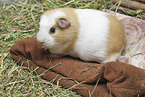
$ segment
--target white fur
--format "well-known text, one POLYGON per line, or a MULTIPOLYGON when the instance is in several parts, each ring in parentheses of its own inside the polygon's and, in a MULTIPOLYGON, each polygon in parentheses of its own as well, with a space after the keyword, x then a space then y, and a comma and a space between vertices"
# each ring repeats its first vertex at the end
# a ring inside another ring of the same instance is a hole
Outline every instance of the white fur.
POLYGON ((78 39, 76 43, 74 52, 71 53, 72 56, 78 57, 82 59, 82 60, 89 61, 96 61, 101 62, 107 58, 107 54, 106 47, 107 38, 109 31, 109 21, 107 17, 104 15, 107 14, 103 12, 90 9, 76 9, 75 12, 77 13, 80 24, 80 31, 78 37, 78 39))
MULTIPOLYGON (((62 16, 66 16, 66 15, 63 11, 59 10, 54 12, 50 15, 43 15, 40 20, 40 26, 39 31, 37 35, 37 40, 40 42, 44 42, 43 46, 47 48, 50 47, 48 48, 53 48, 54 45, 55 47, 55 41, 51 35, 49 35, 49 31, 51 27, 52 27, 56 24, 55 19, 62 16)), ((58 50, 56 51, 53 52, 57 52, 55 53, 60 52, 63 50, 59 49, 59 52, 58 50)))

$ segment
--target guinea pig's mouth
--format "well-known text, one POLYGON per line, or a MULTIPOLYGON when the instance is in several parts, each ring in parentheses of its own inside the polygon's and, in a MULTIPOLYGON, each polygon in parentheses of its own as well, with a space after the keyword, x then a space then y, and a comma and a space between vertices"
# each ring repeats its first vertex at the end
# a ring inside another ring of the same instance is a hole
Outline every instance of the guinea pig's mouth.
POLYGON ((44 50, 48 50, 48 49, 44 44, 44 42, 42 42, 38 41, 38 42, 42 49, 43 47, 44 50))
POLYGON ((44 50, 48 50, 48 48, 43 46, 40 47, 44 49, 44 50))

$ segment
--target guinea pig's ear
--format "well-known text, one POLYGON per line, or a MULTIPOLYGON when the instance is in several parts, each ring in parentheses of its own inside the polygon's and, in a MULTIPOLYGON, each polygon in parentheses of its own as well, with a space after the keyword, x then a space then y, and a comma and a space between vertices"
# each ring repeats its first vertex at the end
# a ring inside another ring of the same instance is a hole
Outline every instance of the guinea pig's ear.
POLYGON ((64 18, 60 18, 58 21, 58 24, 60 28, 66 28, 70 26, 70 22, 68 21, 64 18))

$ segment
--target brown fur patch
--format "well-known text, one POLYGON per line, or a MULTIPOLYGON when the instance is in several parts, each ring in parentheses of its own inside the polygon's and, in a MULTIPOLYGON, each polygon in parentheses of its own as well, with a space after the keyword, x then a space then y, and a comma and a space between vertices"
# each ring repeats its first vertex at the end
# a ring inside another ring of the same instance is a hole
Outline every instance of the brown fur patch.
POLYGON ((110 15, 107 15, 107 17, 110 21, 109 33, 108 40, 109 40, 107 44, 107 50, 108 54, 106 55, 110 58, 109 59, 113 57, 116 53, 120 53, 122 50, 125 44, 125 40, 126 41, 124 29, 119 20, 118 20, 114 17, 110 15))
POLYGON ((78 37, 78 34, 80 26, 78 21, 77 14, 73 11, 76 9, 70 8, 58 8, 60 9, 55 9, 53 12, 57 10, 61 10, 65 12, 66 13, 66 17, 62 17, 56 18, 56 23, 54 27, 55 27, 57 32, 56 33, 56 34, 50 36, 54 37, 55 41, 62 44, 63 46, 64 44, 67 45, 65 51, 64 49, 63 54, 66 54, 70 52, 68 51, 72 51, 74 49, 76 41, 78 37), (70 22, 71 23, 69 27, 63 29, 59 27, 59 25, 57 23, 59 19, 60 18, 64 18, 70 22))

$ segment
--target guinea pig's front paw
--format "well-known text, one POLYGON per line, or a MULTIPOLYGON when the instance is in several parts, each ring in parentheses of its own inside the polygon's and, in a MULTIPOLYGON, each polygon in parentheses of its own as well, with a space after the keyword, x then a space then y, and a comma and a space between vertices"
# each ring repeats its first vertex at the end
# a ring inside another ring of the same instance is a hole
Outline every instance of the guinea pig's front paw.
POLYGON ((52 58, 62 58, 63 56, 62 55, 54 54, 50 54, 49 57, 52 58))
POLYGON ((120 56, 118 60, 118 61, 123 62, 128 64, 129 62, 129 58, 125 56, 120 56))

